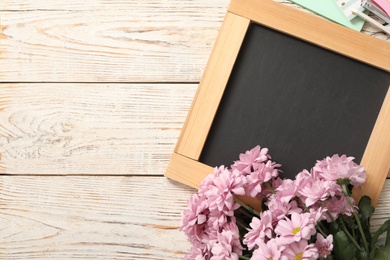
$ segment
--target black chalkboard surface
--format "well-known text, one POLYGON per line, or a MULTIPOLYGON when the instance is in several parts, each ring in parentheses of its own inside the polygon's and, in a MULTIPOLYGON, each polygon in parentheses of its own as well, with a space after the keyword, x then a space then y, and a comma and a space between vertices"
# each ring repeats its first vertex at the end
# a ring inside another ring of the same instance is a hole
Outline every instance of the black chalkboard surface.
POLYGON ((364 167, 367 173, 366 183, 353 192, 356 200, 365 195, 371 197, 374 206, 377 202, 390 167, 390 50, 388 42, 364 34, 276 2, 267 0, 231 0, 217 38, 177 143, 164 176, 197 189, 204 178, 213 171, 213 166, 224 165, 228 166, 238 159, 239 154, 259 144, 270 149, 273 160, 283 165, 284 176, 292 178, 303 169, 310 169, 318 160, 336 153, 356 157, 356 161, 364 167))
POLYGON ((228 166, 238 159, 238 155, 259 144, 263 147, 267 147, 274 161, 282 164, 283 176, 292 178, 303 169, 310 169, 318 160, 336 153, 355 157, 357 162, 360 162, 390 83, 390 73, 311 44, 256 24, 251 24, 245 38, 202 152, 199 161, 210 166, 224 165, 228 166))

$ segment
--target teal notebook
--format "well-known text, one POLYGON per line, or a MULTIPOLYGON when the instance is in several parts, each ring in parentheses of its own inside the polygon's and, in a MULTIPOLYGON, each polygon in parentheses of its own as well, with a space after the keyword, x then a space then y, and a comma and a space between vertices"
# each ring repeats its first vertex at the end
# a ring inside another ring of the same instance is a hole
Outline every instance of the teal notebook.
POLYGON ((361 30, 365 21, 359 17, 354 18, 350 21, 346 18, 342 12, 336 4, 334 0, 290 0, 299 5, 328 19, 357 31, 361 30))

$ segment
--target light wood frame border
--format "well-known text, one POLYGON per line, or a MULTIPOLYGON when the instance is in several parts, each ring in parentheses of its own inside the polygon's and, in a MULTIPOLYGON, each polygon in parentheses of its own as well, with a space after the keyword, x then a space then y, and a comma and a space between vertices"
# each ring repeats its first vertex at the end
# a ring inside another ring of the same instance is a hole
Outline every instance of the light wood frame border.
MULTIPOLYGON (((390 47, 389 43, 347 28, 311 14, 268 0, 232 0, 229 7, 193 102, 177 144, 166 171, 165 176, 197 189, 202 179, 213 171, 213 168, 198 161, 232 70, 250 23, 257 23, 343 55, 385 70, 390 72, 390 47)), ((388 91, 365 150, 361 163, 369 174, 366 183, 354 192, 357 198, 364 194, 369 195, 375 205, 379 196, 390 167, 390 91, 388 91)))

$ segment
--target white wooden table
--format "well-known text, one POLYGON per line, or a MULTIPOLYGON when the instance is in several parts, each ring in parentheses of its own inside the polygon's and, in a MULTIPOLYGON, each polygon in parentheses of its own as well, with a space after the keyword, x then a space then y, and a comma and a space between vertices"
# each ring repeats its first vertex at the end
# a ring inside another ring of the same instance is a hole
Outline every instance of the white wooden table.
MULTIPOLYGON (((36 1, 20 0, 1 0, 0 5, 0 250, 0 259, 182 259, 190 245, 178 228, 180 214, 193 190, 162 177, 173 150, 228 5, 228 0, 87 0, 83 1, 69 0, 36 1)), ((386 182, 373 223, 378 226, 390 213, 390 182, 386 182)), ((366 25, 363 32, 388 41, 389 37, 366 25)))

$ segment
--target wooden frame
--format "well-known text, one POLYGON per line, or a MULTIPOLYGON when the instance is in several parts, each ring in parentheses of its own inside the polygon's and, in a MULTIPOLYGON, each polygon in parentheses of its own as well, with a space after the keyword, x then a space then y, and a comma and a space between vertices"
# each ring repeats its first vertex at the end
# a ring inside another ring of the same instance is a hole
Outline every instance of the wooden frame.
MULTIPOLYGON (((390 68, 390 47, 389 43, 349 29, 324 19, 286 6, 269 0, 232 0, 230 4, 216 42, 179 139, 167 169, 165 176, 192 187, 197 188, 204 177, 212 172, 213 168, 198 161, 232 70, 250 23, 257 23, 351 58, 389 72, 390 68)), ((390 91, 388 91, 360 163, 365 167, 369 177, 363 187, 355 191, 355 196, 359 197, 363 194, 370 195, 374 204, 376 204, 390 167, 390 91)))

